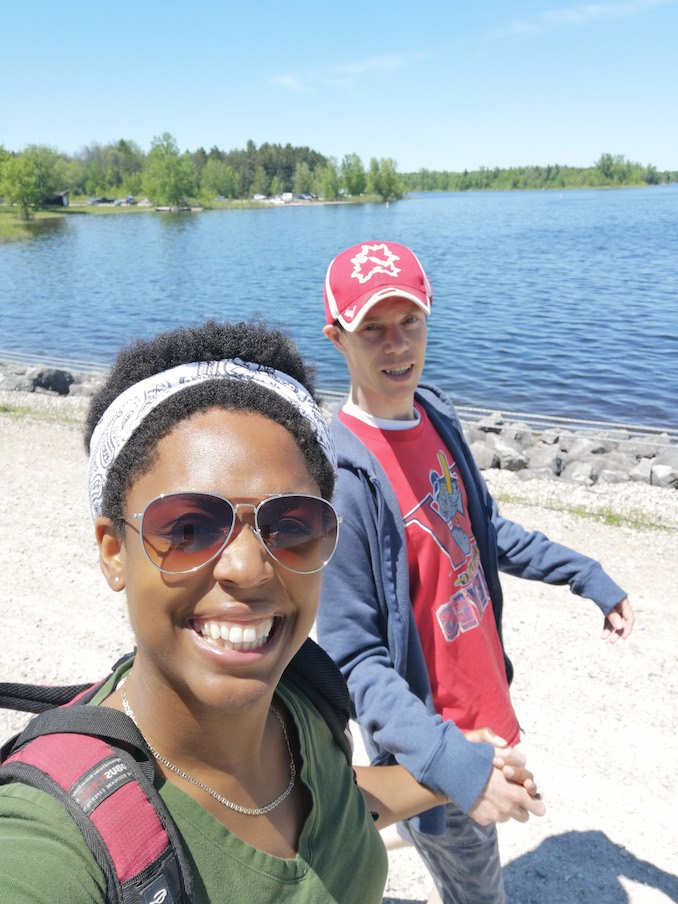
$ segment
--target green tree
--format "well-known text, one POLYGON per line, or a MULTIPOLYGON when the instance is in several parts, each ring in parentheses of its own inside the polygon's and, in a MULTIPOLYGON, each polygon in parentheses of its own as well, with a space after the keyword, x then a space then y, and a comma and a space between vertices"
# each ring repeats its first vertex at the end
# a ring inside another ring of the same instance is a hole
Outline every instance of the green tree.
POLYGON ((90 195, 104 195, 108 193, 109 187, 107 183, 103 150, 97 143, 84 149, 83 155, 85 170, 85 192, 90 195))
POLYGON ((338 199, 340 192, 340 182, 338 165, 335 158, 328 158, 326 164, 316 169, 315 174, 314 183, 315 193, 326 200, 333 201, 338 199))
POLYGON ((644 177, 644 182, 650 185, 654 185, 658 184, 660 180, 659 175, 655 166, 651 164, 647 166, 644 177))
POLYGON ((611 181, 613 177, 613 172, 614 160, 612 155, 608 153, 604 153, 595 164, 596 168, 605 182, 611 181))
POLYGON ((237 179, 234 169, 216 156, 209 156, 202 173, 201 186, 205 197, 227 197, 232 199, 237 197, 237 179))
POLYGON ((141 193, 142 177, 145 161, 145 156, 139 146, 133 141, 121 139, 111 149, 111 164, 116 177, 116 182, 120 189, 120 194, 137 195, 141 193))
POLYGON ((299 161, 295 167, 293 185, 293 192, 299 194, 304 194, 311 193, 313 188, 313 175, 307 161, 299 161))
POLYGON ((40 207, 42 203, 42 192, 38 183, 35 162, 28 154, 13 155, 4 160, 0 174, 0 194, 4 196, 6 204, 17 206, 21 218, 28 220, 35 209, 40 207))
POLYGON ((266 171, 263 166, 259 165, 255 170, 250 192, 251 196, 258 194, 267 197, 269 193, 270 181, 266 171))
MULTIPOLYGON (((9 151, 6 150, 3 145, 0 144, 0 184, 2 184, 3 174, 3 168, 5 164, 12 156, 9 151)), ((0 200, 2 196, 0 191, 0 200)))
POLYGON ((64 184, 73 195, 82 195, 86 193, 85 183, 86 181, 86 174, 84 162, 80 157, 76 156, 65 160, 63 165, 64 179, 64 184))
POLYGON ((64 190, 68 187, 64 185, 64 159, 54 148, 43 145, 28 145, 21 156, 26 156, 33 164, 36 183, 41 193, 41 205, 45 204, 47 200, 59 192, 64 190))
POLYGON ((347 193, 352 196, 360 196, 365 192, 367 184, 367 179, 364 167, 361 159, 358 154, 352 153, 344 156, 341 163, 341 178, 343 187, 347 193))
POLYGON ((402 198, 404 191, 404 185, 396 170, 396 162, 390 158, 383 158, 379 160, 372 158, 370 162, 370 168, 367 183, 367 193, 378 195, 385 202, 402 198))
POLYGON ((78 156, 84 174, 80 191, 93 195, 126 194, 139 194, 141 187, 141 176, 146 158, 140 148, 132 141, 121 139, 117 142, 104 145, 94 143, 83 148, 78 156))
POLYGON ((196 186, 196 172, 189 155, 180 155, 176 141, 170 133, 166 132, 161 136, 153 138, 143 174, 143 190, 154 204, 179 206, 187 202, 194 194, 196 186))

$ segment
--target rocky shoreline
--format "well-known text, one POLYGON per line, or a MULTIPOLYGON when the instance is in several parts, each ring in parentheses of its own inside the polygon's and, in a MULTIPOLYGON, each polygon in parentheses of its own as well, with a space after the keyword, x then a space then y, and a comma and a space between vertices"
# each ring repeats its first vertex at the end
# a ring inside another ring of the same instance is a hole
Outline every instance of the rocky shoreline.
MULTIPOLYGON (((473 455, 481 471, 496 469, 514 472, 521 481, 536 478, 567 481, 584 486, 617 484, 632 481, 665 488, 678 489, 678 431, 666 432, 602 425, 578 427, 573 423, 552 424, 541 427, 503 417, 501 412, 488 412, 479 417, 465 418, 462 410, 462 424, 473 455)), ((40 365, 26 365, 15 362, 0 362, 0 390, 47 394, 51 396, 90 397, 102 381, 102 372, 84 372, 40 365)), ((328 398, 327 407, 330 411, 334 404, 328 398)))

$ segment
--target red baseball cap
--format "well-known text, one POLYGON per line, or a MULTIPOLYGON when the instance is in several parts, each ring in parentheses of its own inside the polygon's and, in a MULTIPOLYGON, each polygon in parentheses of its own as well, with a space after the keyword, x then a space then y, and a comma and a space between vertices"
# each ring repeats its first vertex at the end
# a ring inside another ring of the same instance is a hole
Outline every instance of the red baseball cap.
POLYGON ((403 245, 391 242, 364 242, 353 246, 337 255, 328 267, 324 289, 325 308, 327 323, 332 324, 338 321, 349 333, 356 329, 367 312, 380 301, 390 297, 404 298, 414 302, 428 315, 432 304, 432 290, 427 277, 418 259, 410 249, 403 245))

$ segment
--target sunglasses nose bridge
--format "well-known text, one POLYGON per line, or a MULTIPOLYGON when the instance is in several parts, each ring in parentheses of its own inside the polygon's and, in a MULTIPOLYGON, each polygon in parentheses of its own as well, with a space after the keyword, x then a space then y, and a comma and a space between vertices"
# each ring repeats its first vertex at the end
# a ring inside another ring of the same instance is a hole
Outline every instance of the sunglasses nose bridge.
POLYGON ((258 505, 253 503, 230 503, 233 510, 233 533, 239 532, 242 527, 246 525, 258 536, 257 519, 257 513, 258 505), (240 509, 249 509, 249 514, 240 515, 240 509))
POLYGON ((250 503, 245 503, 241 502, 237 503, 229 502, 234 511, 236 517, 238 517, 239 510, 243 508, 250 510, 254 516, 255 513, 260 504, 250 503))
POLYGON ((235 580, 233 568, 239 574, 243 575, 248 574, 250 581, 259 571, 264 563, 267 575, 270 567, 270 553, 256 523, 257 504, 249 503, 235 503, 229 502, 233 510, 233 522, 230 534, 215 557, 216 562, 214 567, 221 573, 225 568, 228 572, 231 580, 235 580), (240 514, 240 509, 250 510, 240 514), (255 554, 254 549, 260 551, 255 554))

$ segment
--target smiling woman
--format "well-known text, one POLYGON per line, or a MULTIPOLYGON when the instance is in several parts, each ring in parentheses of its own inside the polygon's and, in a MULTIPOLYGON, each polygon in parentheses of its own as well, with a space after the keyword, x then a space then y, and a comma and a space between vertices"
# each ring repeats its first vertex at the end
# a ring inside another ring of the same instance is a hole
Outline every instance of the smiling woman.
MULTIPOLYGON (((284 672, 311 632, 318 605, 322 569, 335 552, 340 520, 331 503, 335 477, 334 452, 327 425, 315 401, 313 380, 288 337, 257 322, 232 324, 207 323, 200 327, 170 331, 122 351, 90 409, 84 439, 89 453, 89 495, 102 572, 111 590, 125 592, 137 653, 121 665, 88 704, 123 713, 136 725, 155 764, 154 782, 177 829, 192 870, 195 902, 381 902, 388 863, 377 828, 441 802, 398 766, 351 769, 318 708, 284 672)), ((50 794, 14 780, 0 786, 0 898, 23 904, 40 900, 107 901, 107 880, 75 823, 50 794)), ((342 680, 328 659, 326 680, 342 680)))

